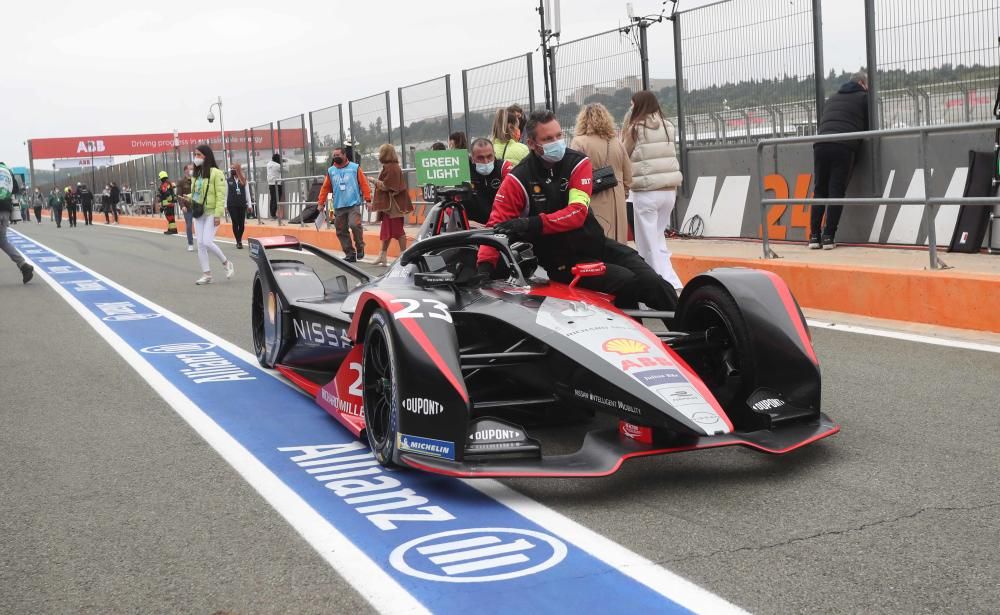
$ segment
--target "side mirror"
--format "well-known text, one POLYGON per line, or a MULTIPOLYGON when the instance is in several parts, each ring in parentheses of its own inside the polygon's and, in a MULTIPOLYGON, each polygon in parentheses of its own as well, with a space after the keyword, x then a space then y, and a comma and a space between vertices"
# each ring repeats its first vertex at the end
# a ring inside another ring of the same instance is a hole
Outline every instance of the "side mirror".
POLYGON ((571 288, 576 286, 580 279, 588 277, 597 277, 606 274, 606 265, 602 262, 596 262, 592 263, 581 263, 572 267, 571 272, 575 277, 569 285, 571 288))

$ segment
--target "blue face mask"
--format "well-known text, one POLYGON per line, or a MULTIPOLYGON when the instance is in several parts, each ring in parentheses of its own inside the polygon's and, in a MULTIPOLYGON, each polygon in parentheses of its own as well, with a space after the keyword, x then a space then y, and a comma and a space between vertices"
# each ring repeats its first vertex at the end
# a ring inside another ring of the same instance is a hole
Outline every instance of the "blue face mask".
POLYGON ((548 162, 555 163, 561 161, 565 154, 567 146, 564 139, 560 139, 554 142, 545 144, 542 146, 543 150, 542 159, 548 162))
POLYGON ((475 163, 476 172, 481 175, 490 175, 494 169, 495 161, 492 161, 488 163, 475 163))

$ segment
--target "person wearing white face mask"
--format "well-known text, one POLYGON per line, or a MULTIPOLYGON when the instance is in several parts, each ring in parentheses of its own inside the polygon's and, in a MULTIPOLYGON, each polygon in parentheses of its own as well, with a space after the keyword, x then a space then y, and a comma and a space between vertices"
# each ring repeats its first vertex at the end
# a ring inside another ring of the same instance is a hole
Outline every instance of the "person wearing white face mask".
POLYGON ((209 251, 220 259, 225 269, 227 279, 234 275, 234 267, 214 241, 216 229, 225 213, 228 189, 224 173, 218 168, 212 151, 206 144, 200 144, 196 148, 193 158, 195 169, 192 178, 192 192, 188 201, 194 222, 198 248, 199 261, 203 274, 195 283, 199 285, 211 284, 213 280, 208 255, 209 251))
POLYGON ((473 198, 466 204, 466 212, 470 220, 483 224, 488 221, 496 195, 503 179, 514 166, 512 162, 508 160, 497 161, 492 143, 488 139, 478 138, 473 141, 470 151, 471 171, 470 178, 473 190, 473 198))
MULTIPOLYGON (((579 263, 604 262, 606 271, 600 276, 582 278, 579 287, 614 295, 617 307, 635 309, 640 301, 655 310, 673 310, 677 303, 677 293, 633 249, 606 237, 590 206, 593 182, 593 172, 590 159, 581 152, 568 148, 559 122, 551 111, 533 112, 526 125, 528 156, 505 177, 496 196, 488 224, 512 241, 521 240, 532 243, 539 265, 543 267, 551 280, 567 284, 573 279, 572 268, 579 263)), ((477 273, 490 277, 497 273, 499 254, 495 248, 484 246, 479 249, 477 273)))

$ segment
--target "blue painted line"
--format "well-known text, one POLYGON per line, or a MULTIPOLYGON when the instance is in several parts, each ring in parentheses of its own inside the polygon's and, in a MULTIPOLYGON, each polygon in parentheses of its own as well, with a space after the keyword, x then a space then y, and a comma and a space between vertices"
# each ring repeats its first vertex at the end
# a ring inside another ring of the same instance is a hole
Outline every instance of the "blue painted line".
POLYGON ((508 613, 515 610, 543 613, 622 612, 688 613, 687 609, 560 537, 558 528, 544 528, 458 480, 408 471, 386 472, 372 462, 370 452, 309 399, 233 353, 192 332, 144 302, 123 293, 33 241, 13 233, 12 241, 40 267, 171 383, 431 611, 438 613, 508 613))

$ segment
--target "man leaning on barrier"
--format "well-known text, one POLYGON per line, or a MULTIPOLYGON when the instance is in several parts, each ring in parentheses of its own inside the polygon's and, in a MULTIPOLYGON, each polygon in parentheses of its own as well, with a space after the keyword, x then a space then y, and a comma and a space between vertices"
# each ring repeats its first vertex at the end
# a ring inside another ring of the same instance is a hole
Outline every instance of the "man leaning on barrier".
MULTIPOLYGON (((842 85, 839 90, 826 100, 819 126, 819 135, 865 131, 869 129, 867 84, 867 73, 859 72, 854 75, 850 81, 842 85)), ((840 142, 821 142, 814 144, 815 198, 844 198, 855 159, 861 144, 860 139, 840 142)), ((843 207, 839 205, 812 205, 810 211, 810 235, 808 245, 810 249, 832 249, 836 247, 835 237, 843 207)))

